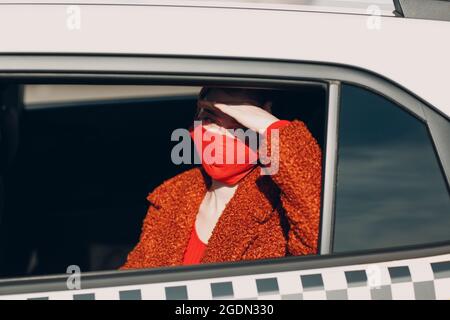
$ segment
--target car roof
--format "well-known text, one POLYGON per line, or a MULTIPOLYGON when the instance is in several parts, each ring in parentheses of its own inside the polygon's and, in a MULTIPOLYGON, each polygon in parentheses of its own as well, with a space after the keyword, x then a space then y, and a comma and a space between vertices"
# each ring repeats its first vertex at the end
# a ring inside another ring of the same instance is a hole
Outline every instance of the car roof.
POLYGON ((322 12, 211 7, 196 7, 153 5, 80 5, 82 21, 80 30, 70 30, 66 26, 67 5, 16 5, 0 5, 0 29, 15 31, 3 33, 0 53, 42 53, 109 54, 198 56, 236 58, 251 58, 277 60, 306 61, 346 65, 371 71, 394 81, 431 104, 450 117, 450 96, 448 92, 448 78, 450 71, 450 41, 450 22, 402 18, 391 16, 365 15, 322 12))
POLYGON ((228 8, 255 9, 280 10, 303 11, 328 12, 341 13, 364 14, 369 15, 370 13, 367 9, 369 5, 375 5, 379 8, 381 15, 392 16, 394 15, 395 8, 392 0, 33 0, 29 1, 19 0, 10 0, 5 3, 22 4, 80 4, 124 5, 147 5, 195 7, 228 8))

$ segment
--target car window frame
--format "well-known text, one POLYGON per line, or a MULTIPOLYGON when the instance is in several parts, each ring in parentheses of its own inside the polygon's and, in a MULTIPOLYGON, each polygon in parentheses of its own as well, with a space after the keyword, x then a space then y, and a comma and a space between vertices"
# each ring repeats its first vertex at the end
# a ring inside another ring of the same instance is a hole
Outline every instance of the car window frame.
MULTIPOLYGON (((20 83, 58 83, 147 84, 194 85, 206 82, 222 85, 242 83, 274 87, 287 88, 307 83, 322 83, 327 86, 327 100, 328 110, 326 128, 325 151, 321 214, 320 251, 319 255, 191 266, 121 271, 83 272, 84 287, 104 287, 115 285, 137 284, 236 275, 276 272, 392 260, 446 253, 450 252, 450 242, 340 254, 331 254, 334 225, 334 202, 336 177, 338 138, 337 134, 340 97, 340 87, 342 82, 363 87, 387 98, 425 122, 430 132, 448 188, 450 181, 450 146, 446 146, 445 139, 449 132, 448 117, 406 89, 383 77, 369 71, 347 66, 313 62, 252 59, 244 58, 190 57, 175 56, 83 55, 64 54, 52 55, 32 55, 9 54, 0 56, 0 80, 20 83)), ((69 274, 0 279, 0 294, 23 292, 31 292, 61 290, 67 289, 65 284, 69 274)))

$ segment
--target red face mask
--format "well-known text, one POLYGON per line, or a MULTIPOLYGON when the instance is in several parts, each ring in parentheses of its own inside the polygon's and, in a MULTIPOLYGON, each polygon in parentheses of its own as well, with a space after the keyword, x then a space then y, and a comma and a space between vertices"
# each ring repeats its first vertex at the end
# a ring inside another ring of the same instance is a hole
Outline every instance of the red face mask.
POLYGON ((233 185, 237 183, 249 173, 256 166, 258 153, 247 145, 240 139, 236 137, 230 137, 224 134, 213 133, 207 130, 202 126, 196 126, 190 133, 197 151, 200 156, 202 165, 208 175, 213 179, 228 185, 233 185))

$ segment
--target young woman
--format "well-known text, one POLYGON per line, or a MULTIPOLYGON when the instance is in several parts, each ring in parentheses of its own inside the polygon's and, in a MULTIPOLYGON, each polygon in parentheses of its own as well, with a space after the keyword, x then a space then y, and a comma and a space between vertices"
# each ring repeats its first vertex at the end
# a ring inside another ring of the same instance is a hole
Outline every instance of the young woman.
MULTIPOLYGON (((188 170, 162 183, 147 198, 150 204, 143 226, 139 242, 129 255, 123 269, 143 268, 283 257, 287 255, 317 254, 320 213, 321 173, 321 152, 317 143, 303 122, 296 120, 290 122, 278 119, 271 114, 271 104, 261 90, 205 87, 199 95, 197 120, 202 120, 201 132, 223 140, 225 145, 241 146, 248 157, 257 154, 256 150, 240 139, 230 134, 227 129, 245 128, 259 133, 270 152, 279 152, 278 170, 272 174, 262 174, 263 166, 253 161, 238 161, 236 157, 225 163, 202 161, 202 166, 188 170), (274 148, 269 131, 278 130, 278 137, 274 148)), ((198 139, 192 134, 197 151, 200 155, 213 139, 205 139, 203 135, 198 139)), ((227 149, 215 150, 226 158, 227 149)))

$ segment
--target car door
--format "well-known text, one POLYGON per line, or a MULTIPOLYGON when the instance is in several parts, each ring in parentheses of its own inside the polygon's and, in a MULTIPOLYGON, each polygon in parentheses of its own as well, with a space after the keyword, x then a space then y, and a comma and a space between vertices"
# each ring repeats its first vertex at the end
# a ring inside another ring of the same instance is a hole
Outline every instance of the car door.
MULTIPOLYGON (((450 169, 448 139, 450 130, 448 117, 400 87, 372 73, 343 66, 294 62, 259 61, 243 59, 220 59, 169 57, 45 56, 16 58, 16 71, 27 74, 28 79, 44 79, 55 70, 65 70, 52 79, 82 81, 87 76, 93 81, 107 81, 110 75, 118 75, 125 81, 158 81, 194 84, 207 80, 211 83, 293 86, 312 81, 326 84, 328 98, 322 204, 322 216, 319 255, 256 261, 154 269, 81 273, 77 268, 68 268, 68 274, 32 278, 0 279, 0 299, 255 299, 414 299, 447 299, 450 286, 450 246, 448 236, 450 218, 448 185, 450 169)), ((7 69, 8 56, 1 56, 0 70, 7 69)))

